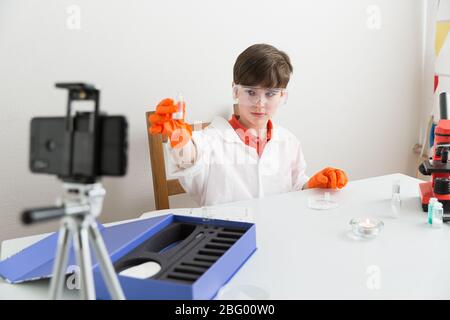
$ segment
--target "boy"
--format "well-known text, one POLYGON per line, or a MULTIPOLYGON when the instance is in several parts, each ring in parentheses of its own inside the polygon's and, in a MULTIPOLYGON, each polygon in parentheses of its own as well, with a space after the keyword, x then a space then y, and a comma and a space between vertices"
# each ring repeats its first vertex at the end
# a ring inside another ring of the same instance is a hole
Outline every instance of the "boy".
POLYGON ((201 206, 257 198, 268 195, 300 190, 308 188, 343 188, 347 182, 347 178, 343 170, 327 167, 310 178, 306 174, 306 165, 300 142, 291 132, 273 123, 271 119, 279 107, 287 101, 287 86, 293 69, 287 54, 267 44, 256 44, 248 48, 239 55, 235 63, 233 73, 233 96, 235 100, 235 113, 229 121, 217 116, 206 129, 192 132, 192 128, 181 119, 174 120, 173 114, 185 105, 178 105, 171 99, 166 99, 160 102, 150 120, 152 124, 150 130, 153 134, 158 133, 167 134, 170 140, 172 161, 169 165, 172 176, 177 177, 183 187, 201 206))

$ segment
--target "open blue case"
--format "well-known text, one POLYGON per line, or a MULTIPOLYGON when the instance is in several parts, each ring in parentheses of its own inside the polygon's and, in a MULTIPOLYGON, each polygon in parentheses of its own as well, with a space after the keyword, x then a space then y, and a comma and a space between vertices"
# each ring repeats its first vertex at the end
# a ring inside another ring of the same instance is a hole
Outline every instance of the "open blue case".
MULTIPOLYGON (((256 249, 256 238, 255 225, 251 223, 219 220, 207 220, 197 217, 170 215, 134 221, 105 228, 99 227, 117 274, 127 268, 149 261, 157 262, 162 269, 149 279, 140 279, 119 275, 119 280, 127 299, 212 299, 220 288, 234 275, 256 249)), ((58 234, 54 233, 11 257, 0 262, 0 276, 10 283, 17 283, 51 277, 58 234)), ((97 298, 102 299, 110 299, 94 254, 92 256, 94 276, 97 298)), ((68 266, 76 265, 73 250, 71 249, 68 266)))

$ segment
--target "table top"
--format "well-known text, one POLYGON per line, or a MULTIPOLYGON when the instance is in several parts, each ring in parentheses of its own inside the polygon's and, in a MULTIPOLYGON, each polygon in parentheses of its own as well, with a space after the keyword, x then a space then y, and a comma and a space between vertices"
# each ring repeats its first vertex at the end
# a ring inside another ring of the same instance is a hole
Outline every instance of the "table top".
MULTIPOLYGON (((443 245, 450 240, 450 226, 445 224, 442 228, 432 228, 426 224, 426 214, 421 209, 418 187, 420 180, 401 174, 394 174, 349 182, 344 189, 330 192, 340 206, 330 210, 315 210, 308 207, 308 198, 320 195, 325 190, 313 189, 215 206, 217 212, 226 207, 247 208, 256 224, 257 250, 226 285, 218 292, 217 299, 450 299, 450 251, 443 245), (353 238, 349 222, 353 218, 369 217, 380 219, 384 222, 384 227, 378 237, 365 240, 353 238), (402 204, 399 216, 395 219, 391 213, 391 202, 392 182, 400 179, 402 204)), ((0 299, 48 299, 48 279, 14 285, 8 284, 0 279, 0 299)), ((40 239, 43 235, 10 240, 2 243, 2 259, 40 239)), ((76 290, 66 290, 65 297, 69 299, 77 298, 76 290)), ((190 209, 172 209, 173 213, 182 213, 190 209)), ((165 212, 147 213, 142 216, 147 217, 165 212)))
POLYGON ((241 205, 248 206, 255 215, 258 250, 223 289, 229 288, 226 297, 253 296, 275 299, 450 299, 450 251, 445 245, 450 239, 450 225, 444 224, 439 230, 426 224, 427 215, 421 208, 418 184, 423 181, 400 174, 396 174, 355 181, 342 190, 332 193, 339 204, 338 208, 325 211, 319 211, 308 208, 308 197, 323 191, 315 190, 285 194, 241 203, 241 205), (384 227, 379 236, 369 240, 358 240, 351 236, 349 221, 354 218, 370 217, 380 219, 384 222, 384 227), (400 179, 402 205, 398 218, 392 218, 391 208, 392 184, 395 179, 400 179))

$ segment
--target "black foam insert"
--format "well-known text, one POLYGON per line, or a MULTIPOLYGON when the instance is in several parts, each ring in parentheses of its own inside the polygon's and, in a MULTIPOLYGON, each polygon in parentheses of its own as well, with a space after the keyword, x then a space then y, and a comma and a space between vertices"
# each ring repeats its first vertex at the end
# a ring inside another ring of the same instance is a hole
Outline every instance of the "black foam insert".
POLYGON ((186 283, 193 283, 202 275, 248 230, 244 228, 225 227, 203 224, 199 224, 179 222, 175 221, 144 242, 117 261, 114 266, 117 273, 134 266, 151 261, 157 262, 161 266, 161 270, 150 279, 155 279, 186 283))

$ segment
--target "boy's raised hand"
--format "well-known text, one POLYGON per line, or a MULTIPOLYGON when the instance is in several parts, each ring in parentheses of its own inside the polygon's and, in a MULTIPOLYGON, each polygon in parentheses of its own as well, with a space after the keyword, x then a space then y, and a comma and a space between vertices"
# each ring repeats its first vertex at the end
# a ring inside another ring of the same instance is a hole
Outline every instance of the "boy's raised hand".
POLYGON ((192 138, 192 129, 190 125, 186 123, 181 119, 173 119, 173 113, 177 113, 178 108, 173 99, 167 98, 159 102, 154 113, 148 117, 151 124, 149 130, 151 134, 159 134, 168 135, 172 148, 181 148, 192 138))
POLYGON ((308 182, 308 188, 329 188, 334 189, 338 188, 340 189, 344 187, 347 183, 348 179, 344 171, 332 167, 328 167, 313 175, 308 182))

